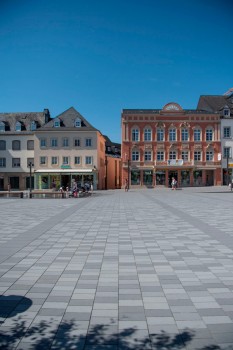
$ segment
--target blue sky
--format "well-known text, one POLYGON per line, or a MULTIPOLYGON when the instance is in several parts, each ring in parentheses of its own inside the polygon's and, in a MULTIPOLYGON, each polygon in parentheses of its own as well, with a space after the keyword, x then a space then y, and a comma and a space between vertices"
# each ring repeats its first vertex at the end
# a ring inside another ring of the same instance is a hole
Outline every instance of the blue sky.
POLYGON ((184 108, 196 108, 199 96, 203 94, 222 94, 233 86, 232 60, 233 54, 232 35, 233 23, 232 19, 233 5, 231 0, 115 0, 0 0, 0 112, 12 112, 41 111, 48 107, 53 118, 73 106, 94 126, 113 141, 121 142, 120 122, 122 109, 133 108, 161 108, 168 102, 177 102, 184 108))

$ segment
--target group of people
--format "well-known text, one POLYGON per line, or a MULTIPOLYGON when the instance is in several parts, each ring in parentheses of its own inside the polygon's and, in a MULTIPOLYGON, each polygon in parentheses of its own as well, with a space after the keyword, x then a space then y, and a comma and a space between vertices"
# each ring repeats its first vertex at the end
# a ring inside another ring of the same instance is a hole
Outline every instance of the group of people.
POLYGON ((68 183, 66 187, 65 188, 65 190, 63 186, 62 185, 59 189, 60 192, 63 192, 67 194, 67 196, 72 197, 78 197, 79 192, 86 192, 88 193, 89 191, 93 192, 93 185, 92 181, 91 183, 86 182, 83 186, 78 186, 78 184, 75 180, 72 185, 72 187, 69 187, 68 183))

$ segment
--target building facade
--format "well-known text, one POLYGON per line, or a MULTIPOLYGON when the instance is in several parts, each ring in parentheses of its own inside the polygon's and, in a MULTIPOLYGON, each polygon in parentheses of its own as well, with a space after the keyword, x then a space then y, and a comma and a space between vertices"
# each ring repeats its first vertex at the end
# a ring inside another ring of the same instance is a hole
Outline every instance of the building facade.
MULTIPOLYGON (((0 116, 0 190, 24 190, 30 188, 30 169, 34 169, 34 153, 35 131, 40 129, 45 123, 49 122, 50 118, 49 110, 47 108, 42 112, 18 113, 1 113, 0 116)), ((32 179, 32 185, 33 187, 33 176, 32 179)))
POLYGON ((168 103, 161 109, 124 109, 122 112, 122 158, 123 162, 122 171, 122 177, 123 185, 126 179, 128 179, 129 185, 138 187, 142 186, 153 187, 161 185, 169 187, 173 176, 177 181, 179 186, 188 186, 221 185, 222 181, 221 166, 220 116, 219 113, 198 110, 184 110, 178 103, 168 103))
POLYGON ((219 113, 221 120, 221 143, 222 165, 222 184, 225 185, 232 181, 233 177, 233 89, 229 89, 224 95, 204 95, 200 96, 197 108, 206 111, 212 112, 219 113))
POLYGON ((104 181, 105 169, 105 140, 101 132, 92 126, 81 114, 72 107, 67 110, 46 124, 41 128, 35 132, 35 189, 42 190, 48 190, 54 188, 58 190, 61 186, 65 189, 67 186, 72 189, 75 180, 81 188, 86 183, 93 184, 93 189, 104 189, 105 185, 104 181))
POLYGON ((121 188, 122 184, 121 178, 122 174, 122 170, 121 149, 121 144, 113 142, 105 135, 105 142, 106 140, 105 147, 105 189, 117 189, 121 188))

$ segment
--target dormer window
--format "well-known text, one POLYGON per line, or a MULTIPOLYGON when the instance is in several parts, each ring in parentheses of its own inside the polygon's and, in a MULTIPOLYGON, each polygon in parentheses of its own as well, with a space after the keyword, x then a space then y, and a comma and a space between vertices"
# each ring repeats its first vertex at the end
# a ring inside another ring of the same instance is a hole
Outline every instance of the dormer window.
POLYGON ((5 132, 5 123, 4 122, 0 122, 0 132, 5 132))
POLYGON ((35 121, 33 121, 32 120, 31 125, 30 127, 31 131, 35 131, 37 129, 37 125, 35 121))
POLYGON ((20 132, 22 129, 22 124, 19 122, 18 121, 15 125, 15 131, 20 132))
POLYGON ((61 120, 58 119, 54 120, 54 127, 60 127, 60 121, 61 120))
POLYGON ((81 119, 80 118, 76 118, 75 123, 75 127, 81 127, 81 119))
POLYGON ((223 114, 225 116, 230 116, 230 111, 228 107, 224 107, 223 114))

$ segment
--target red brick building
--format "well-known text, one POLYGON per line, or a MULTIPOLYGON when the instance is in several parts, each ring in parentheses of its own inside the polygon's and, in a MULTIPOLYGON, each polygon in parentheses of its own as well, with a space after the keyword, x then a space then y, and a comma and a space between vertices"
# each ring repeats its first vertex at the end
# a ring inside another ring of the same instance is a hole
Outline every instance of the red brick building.
POLYGON ((143 186, 152 187, 160 185, 166 186, 170 186, 172 177, 175 177, 179 186, 190 186, 221 185, 222 181, 221 176, 221 153, 220 130, 220 114, 201 110, 184 110, 178 103, 168 103, 161 109, 124 109, 122 112, 121 124, 122 128, 122 184, 128 179, 129 185, 138 187, 143 186))

